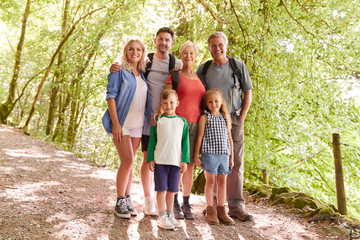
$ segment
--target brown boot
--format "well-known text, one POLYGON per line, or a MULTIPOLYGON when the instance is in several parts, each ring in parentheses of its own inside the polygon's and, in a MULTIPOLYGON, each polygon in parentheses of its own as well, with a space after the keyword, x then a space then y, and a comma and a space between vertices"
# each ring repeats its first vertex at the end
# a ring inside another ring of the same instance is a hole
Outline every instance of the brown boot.
POLYGON ((206 214, 205 218, 207 223, 211 225, 218 225, 219 223, 218 216, 217 218, 217 213, 216 209, 217 210, 216 206, 207 206, 206 209, 206 214))
POLYGON ((219 221, 227 225, 234 225, 234 221, 233 220, 227 213, 225 209, 225 206, 217 206, 217 216, 219 221))

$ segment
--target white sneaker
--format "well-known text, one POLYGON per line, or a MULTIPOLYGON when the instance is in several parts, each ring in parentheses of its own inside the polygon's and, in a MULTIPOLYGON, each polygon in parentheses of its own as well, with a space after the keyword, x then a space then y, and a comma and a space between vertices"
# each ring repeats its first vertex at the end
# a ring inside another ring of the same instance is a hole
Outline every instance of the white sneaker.
POLYGON ((146 196, 145 199, 144 209, 143 210, 145 215, 153 216, 157 216, 158 214, 154 204, 153 200, 151 196, 146 196))
POLYGON ((175 226, 173 227, 181 227, 181 223, 176 220, 173 213, 171 213, 167 215, 169 222, 173 225, 175 226))
POLYGON ((165 215, 159 216, 158 217, 157 222, 157 226, 161 228, 170 230, 175 228, 175 227, 169 220, 166 214, 165 215))

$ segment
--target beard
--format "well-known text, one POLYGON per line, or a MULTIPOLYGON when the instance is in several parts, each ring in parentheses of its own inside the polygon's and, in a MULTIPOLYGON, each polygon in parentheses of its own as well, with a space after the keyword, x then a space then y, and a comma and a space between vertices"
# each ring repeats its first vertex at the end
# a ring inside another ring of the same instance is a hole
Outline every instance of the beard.
POLYGON ((167 53, 169 49, 168 47, 164 46, 161 46, 157 47, 157 50, 162 53, 167 53))

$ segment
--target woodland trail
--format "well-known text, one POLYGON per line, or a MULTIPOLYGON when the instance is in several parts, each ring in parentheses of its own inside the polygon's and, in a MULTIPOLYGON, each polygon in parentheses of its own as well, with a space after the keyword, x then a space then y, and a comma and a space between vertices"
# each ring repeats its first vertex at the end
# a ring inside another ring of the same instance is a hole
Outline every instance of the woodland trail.
POLYGON ((251 203, 247 205, 247 210, 254 215, 254 222, 243 222, 236 220, 236 226, 210 226, 204 221, 204 217, 201 213, 205 205, 204 197, 192 195, 190 199, 196 217, 195 221, 181 220, 182 228, 172 231, 158 229, 155 218, 144 216, 142 209, 143 198, 141 185, 138 179, 133 179, 132 196, 138 216, 127 220, 120 219, 114 216, 113 211, 116 196, 115 181, 116 171, 95 166, 87 160, 79 158, 75 155, 53 146, 52 144, 23 134, 22 131, 5 125, 0 125, 0 239, 238 239, 242 240, 283 239, 306 239, 311 240, 322 239, 349 239, 349 232, 334 231, 334 227, 328 223, 314 224, 309 223, 299 215, 292 213, 280 206, 272 207, 265 202, 251 203))

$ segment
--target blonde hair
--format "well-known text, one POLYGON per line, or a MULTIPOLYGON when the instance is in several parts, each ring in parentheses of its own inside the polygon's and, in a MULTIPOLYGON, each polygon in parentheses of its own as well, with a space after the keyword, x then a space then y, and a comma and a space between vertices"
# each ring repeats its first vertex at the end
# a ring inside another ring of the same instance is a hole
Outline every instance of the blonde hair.
POLYGON ((205 111, 203 110, 209 111, 208 107, 207 109, 206 100, 207 98, 212 95, 219 94, 221 98, 222 102, 222 103, 220 107, 220 112, 222 112, 227 120, 227 122, 231 124, 231 120, 227 105, 222 91, 218 88, 212 88, 214 89, 207 90, 203 97, 201 107, 202 110, 205 111))
POLYGON ((121 63, 122 67, 128 71, 131 71, 131 65, 127 55, 127 53, 129 49, 130 44, 134 42, 138 43, 141 47, 143 51, 139 62, 138 63, 137 69, 140 71, 145 72, 147 58, 146 51, 146 47, 142 41, 139 38, 135 37, 130 38, 125 44, 123 48, 122 56, 120 58, 121 63))
POLYGON ((188 47, 193 47, 195 50, 196 58, 199 54, 199 50, 196 44, 190 41, 186 41, 186 42, 182 44, 179 50, 179 51, 181 55, 183 51, 188 47))
POLYGON ((178 96, 175 90, 171 89, 165 89, 161 92, 160 96, 160 100, 161 99, 165 100, 169 98, 171 94, 174 94, 175 95, 177 100, 178 100, 178 96))
POLYGON ((209 50, 210 48, 210 43, 211 39, 216 38, 223 38, 224 42, 227 48, 228 44, 228 39, 226 35, 222 32, 218 31, 215 32, 211 33, 208 38, 207 41, 209 50))

